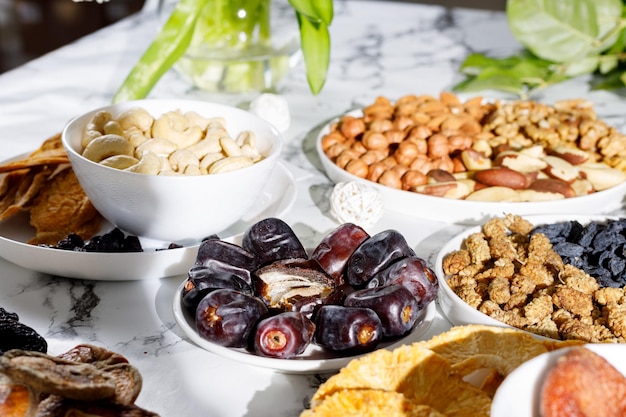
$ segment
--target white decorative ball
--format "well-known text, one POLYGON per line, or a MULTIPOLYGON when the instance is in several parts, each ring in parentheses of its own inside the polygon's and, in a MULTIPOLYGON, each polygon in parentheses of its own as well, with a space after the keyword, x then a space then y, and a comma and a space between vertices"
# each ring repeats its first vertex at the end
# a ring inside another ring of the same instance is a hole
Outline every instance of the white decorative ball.
POLYGON ((334 187, 330 197, 330 214, 340 223, 353 223, 364 228, 373 225, 380 220, 383 213, 384 204, 380 193, 373 187, 361 182, 352 181, 337 183, 334 187))
POLYGON ((275 127, 279 132, 283 133, 290 127, 290 111, 286 98, 280 95, 267 93, 263 93, 252 101, 250 104, 250 111, 255 114, 264 119, 275 127))

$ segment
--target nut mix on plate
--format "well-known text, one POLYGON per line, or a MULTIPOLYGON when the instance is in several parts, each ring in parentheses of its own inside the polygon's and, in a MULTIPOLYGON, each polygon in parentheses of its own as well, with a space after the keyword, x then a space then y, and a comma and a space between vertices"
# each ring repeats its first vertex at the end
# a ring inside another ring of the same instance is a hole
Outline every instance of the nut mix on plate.
POLYGON ((116 118, 106 110, 98 111, 87 125, 81 141, 83 147, 82 154, 85 158, 110 167, 144 174, 167 175, 191 175, 212 174, 231 171, 251 165, 263 158, 256 146, 256 137, 252 131, 243 131, 235 138, 231 138, 226 128, 225 121, 222 117, 207 118, 193 111, 171 110, 157 117, 152 116, 145 108, 137 107, 126 111, 116 118))
POLYGON ((321 139, 322 150, 336 165, 354 175, 394 188, 430 195, 450 198, 485 201, 545 201, 585 195, 612 187, 626 180, 626 136, 597 118, 589 102, 581 100, 559 101, 552 106, 532 101, 486 102, 479 96, 462 103, 454 94, 443 92, 438 99, 428 95, 407 95, 392 103, 382 96, 363 109, 362 116, 346 115, 340 118, 321 139))
POLYGON ((428 340, 398 347, 392 350, 381 349, 351 361, 347 365, 321 385, 312 397, 310 408, 303 411, 300 417, 325 417, 347 415, 372 416, 429 416, 470 417, 489 416, 492 397, 502 380, 525 361, 561 347, 582 342, 576 341, 539 340, 527 333, 514 329, 480 325, 456 326, 428 340), (479 370, 488 372, 476 375, 479 370))
POLYGON ((288 359, 302 354, 311 343, 338 354, 354 354, 374 350, 381 342, 395 340, 407 334, 422 321, 427 307, 435 298, 438 286, 434 273, 421 258, 417 257, 402 235, 394 230, 387 230, 371 236, 359 226, 348 223, 342 224, 326 235, 309 256, 291 227, 279 218, 267 218, 252 225, 244 233, 241 246, 210 237, 200 245, 195 265, 190 268, 182 293, 182 303, 189 315, 194 317, 198 333, 207 340, 222 346, 247 349, 261 356, 288 359))
MULTIPOLYGON (((509 325, 544 336, 557 339, 576 339, 592 342, 624 342, 626 338, 626 295, 623 285, 606 285, 611 278, 596 278, 573 264, 565 263, 569 258, 556 252, 562 248, 571 252, 571 243, 564 246, 556 233, 546 235, 542 232, 546 226, 535 227, 528 221, 518 216, 508 215, 503 218, 494 218, 484 224, 480 232, 474 233, 465 238, 461 248, 445 255, 442 266, 448 286, 467 304, 485 314, 509 325)), ((612 254, 602 243, 602 234, 595 233, 601 249, 586 260, 591 263, 600 261, 599 253, 612 254)), ((592 265, 590 271, 596 271, 611 262, 610 255, 598 264, 592 265)), ((590 228, 596 230, 605 228, 606 224, 595 222, 596 226, 590 228)), ((560 226, 572 230, 572 222, 565 222, 560 226)), ((621 234, 623 247, 626 235, 621 234)), ((577 231, 583 231, 582 225, 577 231)), ((613 252, 613 257, 620 257, 613 252)))

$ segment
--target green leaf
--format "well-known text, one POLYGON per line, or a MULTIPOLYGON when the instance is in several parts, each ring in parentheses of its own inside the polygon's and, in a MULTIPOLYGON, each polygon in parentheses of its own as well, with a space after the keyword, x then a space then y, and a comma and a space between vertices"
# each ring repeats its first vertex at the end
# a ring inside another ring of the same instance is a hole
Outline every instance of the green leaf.
POLYGON ((618 58, 614 55, 608 55, 606 56, 602 56, 600 59, 598 67, 598 71, 602 74, 607 74, 618 66, 619 62, 618 58))
POLYGON ((602 76, 597 76, 593 78, 590 84, 592 90, 614 90, 624 88, 626 83, 626 74, 620 70, 614 70, 602 76))
POLYGON ((585 74, 589 74, 593 72, 598 68, 599 62, 599 55, 591 55, 586 57, 567 64, 563 66, 564 69, 563 74, 567 76, 572 77, 585 74))
POLYGON ((288 0, 296 12, 304 16, 313 21, 319 21, 323 22, 329 27, 334 17, 334 9, 332 0, 288 0))
POLYGON ((480 72, 477 76, 469 78, 453 87, 454 90, 460 92, 474 92, 484 90, 499 90, 513 93, 520 96, 524 95, 525 86, 518 76, 505 69, 490 67, 480 72))
POLYGON ((144 98, 159 80, 185 52, 192 38, 196 22, 202 8, 208 0, 180 0, 159 33, 133 68, 114 96, 113 103, 144 98))
POLYGON ((508 0, 507 5, 507 16, 510 28, 515 38, 530 50, 537 57, 555 62, 569 62, 607 48, 614 42, 617 35, 616 30, 622 10, 622 4, 620 0, 508 0))
POLYGON ((330 62, 330 36, 327 24, 322 21, 313 21, 298 12, 296 12, 300 28, 301 40, 301 45, 306 69, 307 79, 312 93, 316 95, 320 92, 325 83, 326 77, 330 62))

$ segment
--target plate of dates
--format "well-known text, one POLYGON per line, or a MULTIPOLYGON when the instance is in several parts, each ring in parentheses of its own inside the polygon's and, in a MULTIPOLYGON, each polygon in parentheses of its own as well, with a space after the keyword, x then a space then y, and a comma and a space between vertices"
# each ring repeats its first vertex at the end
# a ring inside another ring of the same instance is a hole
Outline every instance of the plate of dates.
MULTIPOLYGON (((103 251, 65 250, 52 247, 32 245, 27 243, 35 233, 30 224, 27 216, 17 215, 0 223, 0 256, 5 259, 22 267, 42 273, 70 278, 111 281, 152 279, 185 274, 196 256, 199 246, 198 242, 162 242, 138 237, 139 251, 110 253, 103 251)), ((292 174, 284 164, 278 163, 255 206, 245 217, 221 233, 220 237, 229 238, 241 233, 253 223, 268 216, 281 216, 291 208, 296 197, 296 185, 292 174)), ((102 227, 102 236, 119 234, 119 230, 106 222, 102 227)))
POLYGON ((380 348, 390 348, 420 340, 434 320, 438 283, 434 273, 423 259, 419 258, 398 231, 389 229, 370 236, 362 227, 346 222, 327 234, 315 248, 307 250, 287 223, 275 217, 268 217, 252 225, 236 239, 208 239, 201 244, 195 261, 189 269, 187 277, 177 290, 173 302, 173 311, 176 322, 187 338, 205 350, 240 362, 286 373, 313 373, 338 370, 354 358, 380 348))

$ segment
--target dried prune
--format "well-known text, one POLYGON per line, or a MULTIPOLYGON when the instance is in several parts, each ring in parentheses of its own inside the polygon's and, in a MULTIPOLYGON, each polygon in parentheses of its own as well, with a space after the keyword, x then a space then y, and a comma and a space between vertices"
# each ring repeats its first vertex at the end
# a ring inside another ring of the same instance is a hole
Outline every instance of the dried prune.
POLYGON ((238 276, 249 284, 252 284, 251 272, 258 268, 259 263, 257 257, 236 244, 217 239, 209 239, 204 241, 200 244, 196 258, 195 265, 207 267, 214 272, 226 272, 238 276))
POLYGON ((286 311, 297 309, 299 305, 308 305, 307 301, 318 302, 314 299, 324 298, 330 295, 335 287, 334 281, 321 267, 317 261, 310 259, 287 259, 273 262, 260 268, 254 272, 256 287, 256 292, 270 308, 286 311))
POLYGON ((286 312, 260 320, 255 331, 254 342, 254 349, 256 353, 263 356, 286 359, 292 358, 304 352, 310 343, 315 330, 315 326, 311 320, 301 313, 295 312, 286 312))
POLYGON ((319 308, 313 318, 316 328, 313 339, 317 344, 329 350, 353 353, 362 353, 374 350, 381 340, 383 335, 382 325, 380 319, 374 311, 368 308, 339 306, 333 305, 324 305, 319 308))
POLYGON ((384 269, 396 260, 410 256, 415 256, 415 252, 410 247, 402 234, 395 230, 387 230, 378 233, 365 240, 358 246, 350 257, 345 268, 345 278, 348 283, 356 288, 363 288, 371 278, 378 272, 384 269))
POLYGON ((208 293, 198 304, 195 321, 198 332, 202 337, 214 343, 228 347, 245 347, 249 346, 251 335, 257 322, 267 314, 267 309, 261 299, 228 289, 220 289, 208 293))
POLYGON ((408 289, 400 285, 390 285, 388 286, 369 288, 358 290, 347 296, 345 300, 344 305, 348 307, 363 307, 373 309, 381 321, 384 337, 395 337, 403 335, 412 330, 420 315, 421 309, 417 301, 408 289))
POLYGON ((298 258, 308 258, 307 252, 291 227, 285 222, 277 218, 270 217, 262 220, 249 227, 244 233, 242 240, 242 247, 249 252, 257 256, 261 265, 270 263, 278 260, 298 258))
POLYGON ((18 349, 46 353, 48 345, 45 339, 36 331, 32 328, 16 320, 10 319, 8 320, 0 320, 0 355, 12 349, 18 349))
POLYGON ((13 312, 10 312, 5 309, 1 307, 0 308, 0 320, 17 321, 19 321, 19 317, 17 313, 13 312))
POLYGON ((438 291, 438 282, 434 272, 426 263, 422 258, 415 256, 411 256, 401 259, 393 263, 386 268, 376 273, 372 279, 368 282, 367 287, 370 288, 392 285, 401 285, 405 287, 410 291, 417 301, 420 307, 423 308, 435 299, 438 291))
POLYGON ((215 272, 209 268, 202 266, 194 266, 188 270, 188 276, 182 291, 182 304, 191 312, 195 312, 199 302, 205 295, 214 290, 227 288, 241 292, 249 295, 253 295, 253 291, 250 285, 236 275, 225 272, 215 272))
POLYGON ((317 260, 324 270, 340 284, 343 280, 343 272, 348 260, 356 248, 364 241, 371 236, 361 227, 352 223, 344 223, 336 228, 324 237, 313 251, 310 258, 317 260))

